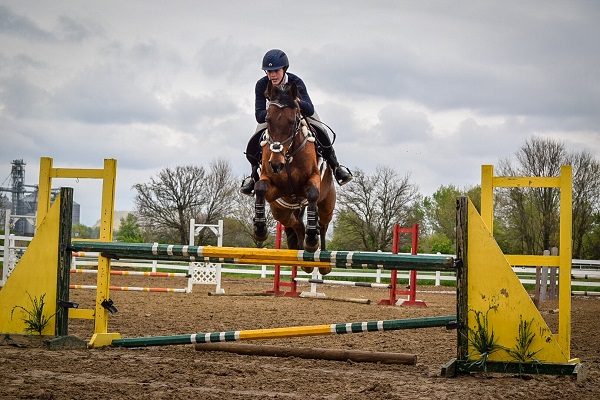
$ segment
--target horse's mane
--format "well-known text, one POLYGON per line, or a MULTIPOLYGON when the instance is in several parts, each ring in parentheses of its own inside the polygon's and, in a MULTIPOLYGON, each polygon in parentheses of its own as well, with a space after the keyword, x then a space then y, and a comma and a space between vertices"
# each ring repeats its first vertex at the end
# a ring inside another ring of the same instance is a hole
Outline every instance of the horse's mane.
POLYGON ((294 108, 296 105, 295 101, 297 96, 297 92, 295 88, 294 89, 295 84, 290 85, 286 84, 287 85, 273 86, 268 88, 266 95, 271 102, 276 102, 282 105, 294 108))

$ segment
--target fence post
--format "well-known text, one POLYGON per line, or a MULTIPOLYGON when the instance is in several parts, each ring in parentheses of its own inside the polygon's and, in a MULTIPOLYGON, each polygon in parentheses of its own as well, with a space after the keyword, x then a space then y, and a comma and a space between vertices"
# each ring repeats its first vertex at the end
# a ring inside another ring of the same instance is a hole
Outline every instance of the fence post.
MULTIPOLYGON (((547 293, 548 279, 548 268, 547 266, 543 266, 541 270, 541 278, 540 297, 540 301, 542 302, 546 300, 547 293)), ((548 256, 550 255, 550 251, 548 250, 544 250, 543 253, 544 256, 548 256)))
MULTIPOLYGON (((549 299, 552 300, 556 300, 557 294, 557 267, 553 266, 555 267, 550 267, 550 288, 549 299)), ((549 253, 553 256, 557 256, 558 254, 558 248, 556 247, 552 247, 549 253)))

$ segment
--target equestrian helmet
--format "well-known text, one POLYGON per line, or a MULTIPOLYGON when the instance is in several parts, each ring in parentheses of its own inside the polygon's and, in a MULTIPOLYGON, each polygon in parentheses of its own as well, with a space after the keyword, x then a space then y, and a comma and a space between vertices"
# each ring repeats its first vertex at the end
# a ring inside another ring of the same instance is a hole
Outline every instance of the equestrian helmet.
POLYGON ((272 49, 267 52, 263 58, 262 65, 262 69, 266 71, 272 70, 276 70, 281 68, 286 69, 289 67, 289 61, 287 56, 282 50, 276 49, 272 49))

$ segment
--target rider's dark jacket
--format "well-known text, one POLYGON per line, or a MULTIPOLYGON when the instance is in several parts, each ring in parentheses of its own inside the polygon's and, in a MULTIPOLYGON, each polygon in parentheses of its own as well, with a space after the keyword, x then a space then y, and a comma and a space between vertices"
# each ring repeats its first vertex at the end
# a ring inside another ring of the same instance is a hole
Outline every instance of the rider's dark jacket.
MULTIPOLYGON (((267 113, 266 109, 267 99, 265 95, 269 80, 267 76, 265 76, 257 81, 255 88, 255 117, 258 123, 264 123, 267 113)), ((307 117, 314 115, 314 107, 308 93, 305 85, 302 79, 295 75, 290 73, 286 73, 287 77, 287 84, 296 83, 299 95, 299 103, 302 114, 307 117)))

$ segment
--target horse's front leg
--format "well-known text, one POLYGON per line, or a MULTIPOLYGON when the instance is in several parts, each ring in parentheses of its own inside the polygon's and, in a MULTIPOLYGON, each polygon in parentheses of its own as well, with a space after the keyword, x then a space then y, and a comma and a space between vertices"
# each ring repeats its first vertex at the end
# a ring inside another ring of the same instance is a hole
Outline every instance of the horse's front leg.
POLYGON ((268 235, 266 220, 265 202, 265 198, 268 188, 267 182, 263 180, 259 180, 255 185, 255 212, 253 232, 255 241, 260 245, 267 239, 268 235))
POLYGON ((318 249, 319 243, 319 234, 318 213, 317 202, 319 198, 319 190, 317 185, 313 183, 308 188, 306 192, 306 196, 308 203, 306 211, 307 219, 306 232, 304 244, 304 249, 309 252, 314 252, 318 249))

